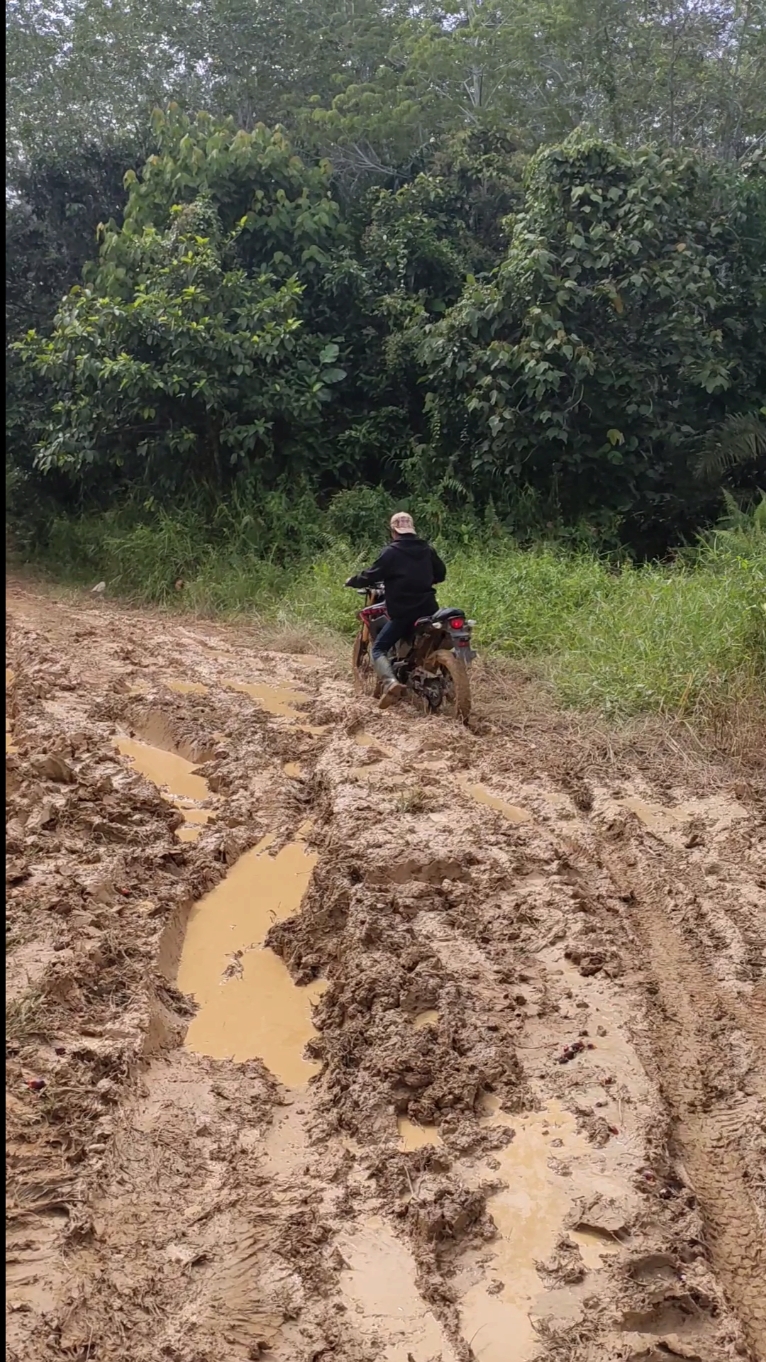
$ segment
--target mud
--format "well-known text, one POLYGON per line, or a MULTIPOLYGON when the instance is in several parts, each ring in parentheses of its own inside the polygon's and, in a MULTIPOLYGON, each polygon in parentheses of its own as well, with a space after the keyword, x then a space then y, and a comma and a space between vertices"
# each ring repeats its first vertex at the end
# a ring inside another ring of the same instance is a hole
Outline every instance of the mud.
POLYGON ((269 1355, 276 1362, 597 1362, 766 1360, 766 981, 766 871, 763 779, 627 733, 604 735, 524 697, 499 712, 479 665, 469 729, 354 697, 343 658, 276 649, 254 631, 116 610, 102 599, 62 603, 14 583, 8 591, 6 698, 7 912, 7 1356, 9 1362, 216 1361, 269 1355))
POLYGON ((321 995, 323 984, 318 980, 301 989, 294 984, 283 961, 263 944, 272 922, 285 919, 298 910, 316 859, 300 841, 286 845, 273 857, 268 854, 269 837, 260 844, 240 858, 221 882, 192 909, 186 928, 176 980, 177 987, 192 998, 199 1009, 189 1025, 185 1039, 186 1047, 201 1055, 238 1060, 259 1058, 279 1081, 291 1088, 302 1087, 320 1066, 303 1059, 304 1048, 316 1034, 311 1021, 311 1006, 321 995))

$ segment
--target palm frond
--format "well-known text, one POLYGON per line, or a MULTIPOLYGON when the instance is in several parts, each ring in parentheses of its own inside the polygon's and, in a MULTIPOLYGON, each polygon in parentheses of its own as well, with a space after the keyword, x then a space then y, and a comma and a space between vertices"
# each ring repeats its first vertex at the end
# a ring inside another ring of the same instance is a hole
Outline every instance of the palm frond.
POLYGON ((761 412, 730 417, 712 432, 698 460, 696 472, 700 479, 708 481, 719 481, 732 469, 762 460, 766 461, 766 423, 761 412))

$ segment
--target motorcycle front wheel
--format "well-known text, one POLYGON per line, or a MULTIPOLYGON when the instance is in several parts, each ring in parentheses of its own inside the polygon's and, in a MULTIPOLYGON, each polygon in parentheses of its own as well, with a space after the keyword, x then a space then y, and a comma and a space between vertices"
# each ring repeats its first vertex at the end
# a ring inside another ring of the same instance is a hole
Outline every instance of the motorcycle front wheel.
POLYGON ((375 697, 379 695, 381 683, 372 666, 369 644, 360 631, 354 641, 352 653, 352 671, 355 688, 359 693, 375 697))

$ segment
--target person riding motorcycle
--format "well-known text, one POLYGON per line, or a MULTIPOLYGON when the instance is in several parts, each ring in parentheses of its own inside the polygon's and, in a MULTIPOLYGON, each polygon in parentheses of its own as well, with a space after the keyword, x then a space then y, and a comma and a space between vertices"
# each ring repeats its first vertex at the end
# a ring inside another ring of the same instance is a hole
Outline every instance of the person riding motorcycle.
POLYGON ((370 588, 383 583, 389 620, 379 632, 371 650, 372 666, 384 685, 379 707, 386 708, 400 698, 405 689, 395 678, 389 652, 407 633, 418 618, 433 615, 438 607, 433 587, 446 579, 446 567, 432 546, 417 536, 412 516, 405 512, 397 512, 390 519, 392 542, 384 549, 371 567, 346 580, 346 587, 370 588))

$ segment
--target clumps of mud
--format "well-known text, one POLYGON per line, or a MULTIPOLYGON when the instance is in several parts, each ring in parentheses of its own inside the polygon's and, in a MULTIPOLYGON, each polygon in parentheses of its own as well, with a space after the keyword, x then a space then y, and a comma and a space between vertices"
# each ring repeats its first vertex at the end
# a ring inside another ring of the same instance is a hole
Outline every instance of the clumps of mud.
POLYGON ((449 1115, 477 1111, 482 1097, 489 1090, 509 1099, 522 1080, 513 1048, 499 1031, 488 1034, 473 1013, 470 994, 408 922, 415 903, 417 912, 434 906, 434 889, 425 882, 400 892, 352 884, 352 872, 329 867, 317 871, 299 917, 272 927, 266 943, 282 955, 299 983, 321 972, 331 980, 314 1016, 320 1035, 312 1044, 312 1053, 325 1062, 322 1101, 337 1129, 356 1135, 375 1129, 382 1138, 396 1134, 395 1118, 404 1116, 419 1124, 439 1126, 449 1115), (414 1022, 428 1008, 438 1011, 438 1022, 418 1030, 414 1022))
POLYGON ((84 1195, 76 1186, 86 1167, 90 1176, 99 1159, 84 1160, 85 1153, 97 1154, 112 1131, 110 1112, 141 1049, 147 1026, 153 964, 162 927, 183 896, 178 874, 183 853, 173 841, 176 813, 143 781, 124 776, 112 751, 96 732, 85 730, 68 742, 37 721, 34 749, 13 756, 14 787, 8 794, 7 941, 10 957, 9 994, 6 1014, 11 1156, 9 1175, 11 1204, 28 1215, 50 1204, 72 1206, 84 1195))
MULTIPOLYGON (((91 1205, 121 1123, 120 1104, 143 1056, 184 1037, 189 1006, 158 971, 168 931, 181 922, 190 903, 220 880, 230 862, 257 837, 258 826, 234 808, 229 810, 227 826, 210 834, 203 847, 184 848, 175 837, 183 815, 149 782, 126 767, 117 754, 110 731, 79 709, 70 725, 58 696, 74 689, 70 667, 50 666, 47 655, 28 634, 14 650, 13 751, 6 755, 6 946, 8 959, 6 1016, 7 1208, 10 1252, 17 1263, 9 1278, 15 1309, 13 1335, 23 1339, 25 1313, 47 1299, 37 1280, 58 1281, 60 1246, 93 1234, 91 1205), (46 1270, 34 1274, 38 1258, 46 1270)), ((147 735, 179 748, 187 740, 193 755, 207 755, 198 737, 173 731, 173 717, 141 713, 147 735)), ((122 716, 125 726, 137 717, 129 711, 122 716)))

